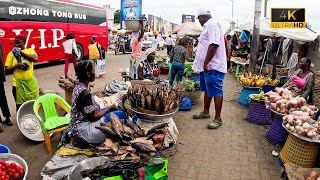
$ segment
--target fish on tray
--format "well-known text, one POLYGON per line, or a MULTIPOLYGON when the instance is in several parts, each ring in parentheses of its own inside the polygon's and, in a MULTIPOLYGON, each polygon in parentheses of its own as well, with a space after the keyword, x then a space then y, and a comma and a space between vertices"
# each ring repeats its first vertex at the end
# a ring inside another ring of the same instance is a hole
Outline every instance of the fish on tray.
POLYGON ((119 150, 119 143, 115 143, 110 139, 106 138, 104 144, 105 147, 110 148, 110 150, 114 151, 113 152, 117 154, 119 150))
POLYGON ((124 135, 124 130, 123 126, 118 117, 118 115, 117 117, 114 113, 110 113, 110 119, 112 127, 115 133, 122 139, 123 133, 124 135))
POLYGON ((139 135, 140 136, 144 136, 144 133, 139 126, 132 122, 132 121, 128 119, 127 118, 126 123, 134 132, 134 133, 139 135))
POLYGON ((145 137, 140 137, 135 139, 129 142, 132 144, 135 143, 140 143, 152 145, 153 143, 153 141, 151 140, 147 140, 147 138, 145 137))
POLYGON ((156 150, 153 145, 141 143, 136 142, 138 143, 133 143, 132 146, 134 148, 141 152, 156 152, 156 150))
POLYGON ((158 129, 161 129, 168 126, 168 123, 163 123, 158 125, 157 125, 152 128, 147 132, 146 136, 151 135, 149 134, 156 133, 154 132, 158 129))
POLYGON ((105 126, 96 126, 96 128, 100 130, 108 137, 114 140, 121 138, 114 132, 114 131, 111 127, 105 126))

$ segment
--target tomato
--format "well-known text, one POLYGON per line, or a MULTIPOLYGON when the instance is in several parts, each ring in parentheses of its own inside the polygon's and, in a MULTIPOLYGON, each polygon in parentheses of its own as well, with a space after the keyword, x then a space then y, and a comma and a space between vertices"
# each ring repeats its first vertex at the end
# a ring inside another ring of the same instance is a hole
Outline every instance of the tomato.
POLYGON ((0 163, 2 165, 4 165, 6 162, 3 160, 1 160, 0 163))
POLYGON ((19 172, 19 175, 23 175, 24 173, 24 171, 23 170, 19 170, 18 174, 19 172))
POLYGON ((6 180, 6 177, 4 176, 0 176, 0 180, 6 180))
POLYGON ((6 175, 6 178, 9 180, 10 180, 10 176, 8 175, 6 175))
POLYGON ((24 168, 20 166, 18 167, 21 169, 18 169, 24 171, 24 168))
POLYGON ((10 167, 14 169, 18 166, 14 163, 10 163, 10 167))
POLYGON ((5 170, 5 166, 1 165, 3 166, 0 166, 0 170, 3 171, 5 170))
POLYGON ((18 173, 14 173, 13 177, 16 179, 20 177, 18 173))
POLYGON ((13 177, 13 173, 10 172, 9 175, 11 177, 13 177))

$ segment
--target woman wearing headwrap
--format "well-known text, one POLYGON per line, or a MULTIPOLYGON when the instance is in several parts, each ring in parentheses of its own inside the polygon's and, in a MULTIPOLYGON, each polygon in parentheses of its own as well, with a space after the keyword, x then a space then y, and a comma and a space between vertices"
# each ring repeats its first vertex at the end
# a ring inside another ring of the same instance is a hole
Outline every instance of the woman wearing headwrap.
MULTIPOLYGON (((34 49, 25 47, 26 39, 25 35, 17 35, 14 41, 15 47, 7 56, 5 66, 8 71, 13 71, 13 84, 12 82, 13 87, 12 91, 16 104, 17 111, 22 104, 27 101, 36 99, 39 95, 39 90, 36 78, 35 79, 33 68, 33 63, 38 61, 38 56, 34 50, 34 49)), ((12 123, 8 121, 5 121, 5 124, 12 125, 12 123)))
POLYGON ((144 60, 140 62, 138 69, 138 78, 139 80, 150 79, 154 79, 159 76, 159 73, 157 64, 154 63, 154 61, 156 54, 156 50, 151 48, 149 48, 146 52, 147 59, 144 60))

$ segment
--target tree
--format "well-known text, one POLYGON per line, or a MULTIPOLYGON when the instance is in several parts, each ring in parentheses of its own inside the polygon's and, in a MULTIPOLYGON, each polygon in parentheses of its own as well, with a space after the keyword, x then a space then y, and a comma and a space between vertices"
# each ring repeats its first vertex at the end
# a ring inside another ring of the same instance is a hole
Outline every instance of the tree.
POLYGON ((114 16, 114 23, 120 23, 120 10, 116 10, 114 16))

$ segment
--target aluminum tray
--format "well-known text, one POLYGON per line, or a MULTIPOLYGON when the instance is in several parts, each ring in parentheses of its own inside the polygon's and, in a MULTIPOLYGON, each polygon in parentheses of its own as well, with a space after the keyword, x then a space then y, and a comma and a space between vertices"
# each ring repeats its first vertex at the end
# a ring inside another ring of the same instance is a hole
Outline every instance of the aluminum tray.
POLYGON ((175 115, 179 108, 178 108, 173 112, 169 114, 158 115, 154 115, 140 112, 137 111, 132 108, 132 111, 134 111, 140 120, 141 119, 149 121, 160 121, 164 119, 172 118, 175 115))
POLYGON ((315 143, 320 143, 320 140, 316 140, 308 138, 308 137, 298 135, 298 134, 289 130, 282 124, 283 128, 290 134, 291 134, 300 139, 308 142, 315 143))

